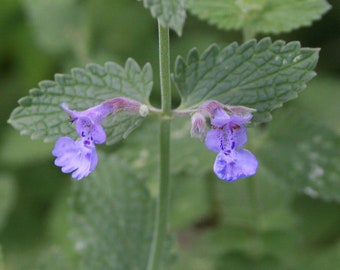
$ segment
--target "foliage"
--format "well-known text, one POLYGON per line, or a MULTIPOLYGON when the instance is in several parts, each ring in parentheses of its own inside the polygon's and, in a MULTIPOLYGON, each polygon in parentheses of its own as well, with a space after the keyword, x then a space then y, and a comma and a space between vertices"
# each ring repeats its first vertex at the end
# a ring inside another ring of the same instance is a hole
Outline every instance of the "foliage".
MULTIPOLYGON (((61 135, 68 135, 75 133, 72 126, 67 124, 65 120, 67 116, 60 106, 63 102, 79 110, 88 108, 108 99, 123 95, 137 100, 141 102, 148 103, 148 99, 152 85, 152 70, 148 63, 141 69, 135 61, 129 59, 126 63, 124 68, 112 62, 105 63, 104 67, 94 64, 87 65, 86 69, 81 69, 77 68, 73 69, 70 75, 59 74, 55 75, 55 81, 46 81, 40 82, 39 88, 30 89, 30 95, 19 100, 20 107, 13 111, 9 120, 10 123, 23 134, 31 135, 32 138, 42 138, 46 141, 54 140, 61 135)), ((103 124, 109 134, 108 143, 113 143, 123 138, 142 120, 142 116, 133 116, 122 113, 111 122, 107 121, 103 124)))
POLYGON ((147 8, 149 8, 153 17, 160 21, 160 22, 163 27, 169 27, 174 30, 175 30, 179 37, 182 33, 182 29, 185 21, 186 16, 186 12, 184 6, 184 0, 143 0, 144 6, 147 8))
POLYGON ((268 37, 257 42, 253 39, 239 46, 234 43, 220 50, 214 45, 209 48, 200 56, 195 49, 190 52, 185 62, 182 57, 177 58, 174 78, 182 99, 181 108, 191 108, 206 100, 218 99, 222 103, 234 105, 243 105, 256 109, 255 122, 262 122, 270 120, 269 112, 275 108, 282 106, 282 103, 296 97, 298 92, 305 88, 308 81, 316 75, 313 71, 318 58, 318 49, 300 48, 299 42, 293 42, 286 44, 282 41, 271 42, 268 37))
POLYGON ((216 0, 212 3, 206 0, 187 0, 188 9, 200 18, 218 26, 223 29, 229 30, 232 29, 239 30, 246 26, 252 33, 262 33, 267 34, 272 33, 276 34, 282 32, 288 32, 302 26, 309 26, 315 20, 320 19, 323 14, 330 9, 330 5, 324 0, 288 0, 284 1, 276 0, 216 0))
MULTIPOLYGON (((332 20, 328 15, 316 25, 297 33, 300 41, 282 41, 297 39, 292 35, 251 39, 257 35, 285 33, 303 26, 310 26, 331 8, 325 0, 278 1, 274 0, 185 0, 112 1, 108 0, 16 1, 5 0, 0 3, 0 33, 4 37, 0 49, 0 89, 2 93, 0 121, 9 117, 9 125, 2 124, 0 150, 0 242, 1 246, 0 269, 142 269, 146 269, 154 235, 161 153, 159 149, 161 130, 158 122, 171 120, 171 192, 168 230, 171 234, 162 246, 162 269, 190 270, 249 269, 335 269, 339 264, 340 238, 339 229, 339 131, 339 80, 326 73, 331 69, 318 66, 319 76, 313 80, 320 50, 304 46, 323 47, 320 56, 336 60, 336 29, 328 34, 332 20), (248 130, 248 148, 259 160, 258 172, 254 177, 229 184, 218 180, 211 171, 216 154, 207 150, 202 141, 190 138, 190 114, 203 102, 212 99, 232 105, 243 105, 257 109, 252 122, 259 125, 248 130), (99 163, 94 173, 80 182, 72 181, 52 165, 51 145, 20 137, 18 133, 51 142, 63 135, 75 138, 76 132, 59 104, 66 103, 71 109, 84 110, 110 98, 125 96, 147 105, 150 111, 147 117, 120 112, 104 121, 103 125, 108 136, 107 145, 98 145, 99 163), (176 34, 170 34, 172 48, 182 56, 173 56, 172 83, 179 96, 171 119, 164 117, 156 105, 160 103, 158 91, 159 78, 155 74, 158 66, 156 34, 156 20, 165 28, 171 28, 176 34), (191 13, 223 30, 242 30, 244 41, 239 40, 239 33, 223 32, 196 20, 191 13), (88 64, 83 68, 69 68, 73 66, 83 66, 87 62, 105 64, 88 64), (18 107, 13 110, 15 100, 21 96, 18 107), (38 87, 25 92, 39 80, 38 87), (212 40, 220 44, 205 45, 212 40)), ((338 18, 336 7, 330 15, 338 18)))
POLYGON ((145 269, 149 255, 153 229, 153 212, 155 205, 153 200, 143 184, 143 179, 139 179, 137 175, 129 170, 129 166, 117 158, 101 156, 100 157, 104 164, 91 178, 82 185, 75 186, 73 207, 75 210, 72 216, 73 232, 76 247, 82 257, 80 269, 145 269))

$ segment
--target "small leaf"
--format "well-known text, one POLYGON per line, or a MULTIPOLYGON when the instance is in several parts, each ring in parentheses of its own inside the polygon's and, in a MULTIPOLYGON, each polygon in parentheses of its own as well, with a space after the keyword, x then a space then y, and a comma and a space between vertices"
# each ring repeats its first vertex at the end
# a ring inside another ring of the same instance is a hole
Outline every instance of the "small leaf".
MULTIPOLYGON (((147 64, 141 69, 134 60, 128 59, 124 68, 113 62, 108 62, 103 66, 92 64, 87 65, 85 69, 76 68, 72 69, 71 74, 55 74, 55 81, 43 81, 39 83, 39 88, 29 90, 30 95, 19 99, 19 106, 12 113, 8 122, 14 127, 19 130, 21 134, 31 135, 32 138, 41 138, 47 141, 52 141, 62 135, 72 136, 76 134, 73 126, 69 123, 67 114, 61 109, 60 104, 65 103, 72 109, 83 110, 96 105, 108 99, 120 96, 125 96, 148 105, 148 100, 152 86, 152 70, 150 64, 147 64)), ((104 121, 103 125, 107 132, 107 143, 114 143, 127 136, 143 119, 141 116, 128 114, 124 112, 119 112, 114 117, 114 121, 109 117, 104 121)))
POLYGON ((273 42, 267 37, 257 42, 253 39, 241 45, 234 42, 221 50, 215 45, 210 46, 200 57, 196 49, 191 50, 185 60, 181 57, 177 57, 173 78, 181 96, 182 102, 179 109, 195 108, 204 101, 214 99, 226 104, 248 106, 257 110, 253 122, 265 122, 271 119, 270 111, 281 106, 285 102, 297 97, 298 93, 306 87, 306 83, 315 76, 314 68, 318 59, 318 49, 301 48, 299 42, 286 43, 280 40, 273 42))
POLYGON ((144 6, 147 8, 149 8, 153 17, 159 20, 159 21, 163 27, 168 27, 174 30, 181 37, 183 27, 185 20, 186 16, 186 12, 184 6, 184 0, 143 0, 144 6))
POLYGON ((75 245, 80 253, 82 262, 81 269, 146 269, 151 243, 153 232, 154 201, 145 187, 142 179, 139 179, 136 174, 131 171, 131 168, 120 159, 113 156, 106 156, 100 155, 100 164, 95 172, 86 180, 75 184, 72 220, 73 220, 73 234, 76 240, 75 245))
POLYGON ((254 33, 273 33, 288 32, 302 26, 309 26, 315 20, 320 19, 323 14, 330 9, 330 5, 324 0, 287 0, 283 1, 277 0, 217 0, 213 1, 205 0, 187 0, 187 7, 191 12, 200 18, 206 20, 222 29, 231 30, 239 30, 244 27, 250 30, 254 33))
POLYGON ((314 198, 320 198, 326 200, 331 200, 340 201, 340 184, 339 180, 340 170, 339 164, 340 160, 338 151, 340 144, 339 136, 327 127, 317 122, 314 118, 310 118, 292 111, 285 111, 275 116, 275 121, 271 124, 269 136, 265 145, 257 151, 259 158, 263 160, 263 165, 275 174, 276 179, 291 188, 314 198))

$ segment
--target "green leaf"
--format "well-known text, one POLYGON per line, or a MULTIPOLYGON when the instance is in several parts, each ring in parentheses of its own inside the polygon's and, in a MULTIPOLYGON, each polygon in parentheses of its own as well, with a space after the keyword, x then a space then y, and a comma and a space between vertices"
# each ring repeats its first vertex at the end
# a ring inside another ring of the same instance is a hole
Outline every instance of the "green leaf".
POLYGON ((153 17, 159 20, 160 24, 164 27, 168 27, 174 30, 181 37, 183 27, 185 20, 186 16, 186 12, 184 6, 184 0, 143 0, 144 6, 147 8, 149 8, 153 17))
POLYGON ((309 26, 315 20, 320 19, 323 14, 330 9, 330 5, 324 0, 287 0, 283 1, 279 0, 217 0, 213 1, 207 0, 187 0, 187 7, 191 12, 200 18, 206 20, 212 24, 217 25, 219 28, 229 30, 234 29, 239 30, 244 27, 255 33, 273 33, 288 32, 302 26, 309 26))
MULTIPOLYGON (((71 74, 55 74, 55 81, 43 81, 39 83, 39 88, 29 90, 30 95, 19 100, 20 106, 13 111, 8 122, 22 134, 30 135, 32 139, 41 138, 47 141, 52 141, 62 135, 73 136, 76 134, 73 126, 69 123, 67 114, 61 109, 60 104, 65 103, 72 109, 83 110, 98 104, 108 99, 120 96, 125 96, 148 105, 148 100, 152 86, 152 72, 151 65, 147 64, 141 69, 134 60, 128 59, 124 68, 113 62, 108 62, 103 66, 92 64, 87 65, 85 69, 76 68, 72 69, 71 74)), ((114 143, 127 136, 144 118, 139 115, 132 115, 125 112, 115 114, 114 119, 108 117, 103 123, 107 133, 107 143, 114 143)))
POLYGON ((153 233, 154 201, 145 187, 144 183, 121 158, 117 158, 113 156, 108 156, 100 155, 100 163, 94 173, 87 179, 83 181, 75 183, 72 220, 74 230, 73 235, 76 241, 75 245, 81 255, 82 263, 80 269, 89 269, 93 270, 100 269, 146 269, 151 243, 153 233))
POLYGON ((248 106, 257 110, 253 122, 265 122, 271 119, 270 113, 273 109, 281 107, 283 103, 297 97, 298 93, 306 87, 306 83, 315 76, 314 68, 318 59, 318 49, 301 48, 299 42, 286 43, 280 40, 273 42, 267 37, 259 41, 251 40, 241 45, 233 43, 220 50, 216 45, 211 45, 201 56, 195 48, 189 52, 186 61, 181 57, 176 58, 175 71, 173 78, 182 99, 179 109, 194 108, 205 101, 214 99, 226 104, 248 106))
POLYGON ((290 188, 303 193, 314 198, 320 198, 326 200, 331 200, 340 201, 340 184, 339 179, 340 173, 340 169, 339 165, 340 161, 339 151, 340 143, 339 136, 327 127, 316 120, 305 115, 299 114, 293 111, 285 111, 275 116, 275 121, 271 125, 267 141, 262 148, 258 149, 257 153, 263 164, 275 175, 275 179, 290 188))

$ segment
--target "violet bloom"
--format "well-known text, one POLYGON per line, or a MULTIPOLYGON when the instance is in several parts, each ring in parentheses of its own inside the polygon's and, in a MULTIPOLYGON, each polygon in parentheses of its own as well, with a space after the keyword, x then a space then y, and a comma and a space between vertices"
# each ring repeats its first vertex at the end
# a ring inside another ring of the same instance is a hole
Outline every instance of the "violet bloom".
POLYGON ((61 167, 62 173, 72 173, 72 177, 79 180, 89 175, 95 168, 98 161, 98 157, 96 151, 95 144, 100 144, 106 142, 106 134, 101 124, 105 117, 113 111, 114 105, 111 103, 103 103, 84 111, 71 110, 63 103, 62 107, 69 115, 72 123, 75 123, 76 130, 80 138, 76 140, 74 140, 69 137, 60 137, 57 141, 53 150, 52 153, 56 158, 55 165, 61 167))
POLYGON ((80 180, 84 177, 88 176, 95 168, 98 162, 98 158, 94 144, 88 144, 81 140, 77 140, 75 141, 68 137, 65 136, 58 139, 52 152, 53 155, 56 156, 55 165, 61 167, 62 173, 72 173, 72 177, 80 180))
POLYGON ((84 111, 71 110, 64 104, 62 104, 62 107, 69 115, 72 123, 75 122, 76 132, 77 130, 78 135, 89 143, 93 142, 97 144, 103 144, 106 140, 106 134, 101 124, 104 119, 111 113, 113 112, 114 106, 112 103, 102 103, 102 104, 92 107, 84 111))
POLYGON ((242 148, 247 141, 247 135, 245 123, 251 120, 252 116, 250 113, 245 115, 227 114, 222 108, 217 108, 212 116, 211 124, 213 128, 207 132, 205 143, 207 148, 212 151, 218 152, 214 165, 214 172, 221 180, 230 181, 234 181, 240 178, 244 178, 255 174, 257 169, 258 163, 255 156, 250 152, 242 148))

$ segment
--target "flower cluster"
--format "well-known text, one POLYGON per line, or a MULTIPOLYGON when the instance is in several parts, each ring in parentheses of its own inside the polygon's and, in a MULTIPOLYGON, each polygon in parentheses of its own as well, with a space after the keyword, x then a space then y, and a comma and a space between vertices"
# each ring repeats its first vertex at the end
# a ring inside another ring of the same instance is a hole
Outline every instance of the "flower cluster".
POLYGON ((227 106, 215 101, 208 101, 200 106, 197 111, 193 116, 192 121, 192 134, 201 135, 206 130, 205 122, 202 121, 202 117, 209 117, 211 120, 211 129, 206 133, 205 144, 208 149, 218 153, 214 165, 214 171, 218 178, 227 181, 234 181, 240 178, 244 178, 255 174, 257 169, 258 163, 256 158, 252 153, 247 150, 242 148, 247 141, 247 134, 245 124, 251 120, 253 110, 249 108, 241 106, 227 106))
POLYGON ((98 105, 83 111, 70 110, 64 103, 62 107, 69 115, 71 123, 75 123, 76 132, 79 136, 78 140, 73 140, 72 138, 65 136, 59 138, 56 142, 52 153, 56 158, 55 165, 61 167, 62 173, 72 173, 72 177, 79 180, 87 176, 96 168, 98 161, 98 157, 95 144, 103 144, 106 140, 106 134, 101 124, 104 119, 109 115, 121 110, 126 110, 132 112, 139 113, 142 108, 144 110, 145 105, 143 105, 138 102, 125 98, 113 98, 115 99, 108 100, 98 105))
MULTIPOLYGON (((210 150, 218 153, 214 165, 214 173, 221 179, 227 181, 234 181, 238 179, 250 176, 255 174, 257 169, 258 163, 254 155, 243 147, 247 141, 247 134, 245 124, 251 120, 254 110, 243 106, 229 106, 222 104, 217 101, 207 101, 200 105, 197 110, 193 113, 191 121, 192 125, 191 131, 191 135, 203 139, 205 136, 205 145, 210 150), (206 117, 211 119, 211 129, 207 131, 206 117)), ((56 158, 55 165, 60 166, 63 173, 72 173, 72 177, 79 180, 89 175, 96 168, 98 161, 98 156, 96 150, 96 144, 103 144, 106 140, 106 134, 102 124, 103 120, 110 115, 122 110, 140 114, 142 116, 146 116, 149 111, 148 107, 136 101, 121 97, 108 100, 107 101, 83 111, 71 110, 64 104, 61 106, 69 115, 71 123, 75 124, 75 128, 79 137, 75 140, 66 136, 60 137, 56 142, 52 153, 56 158)))

